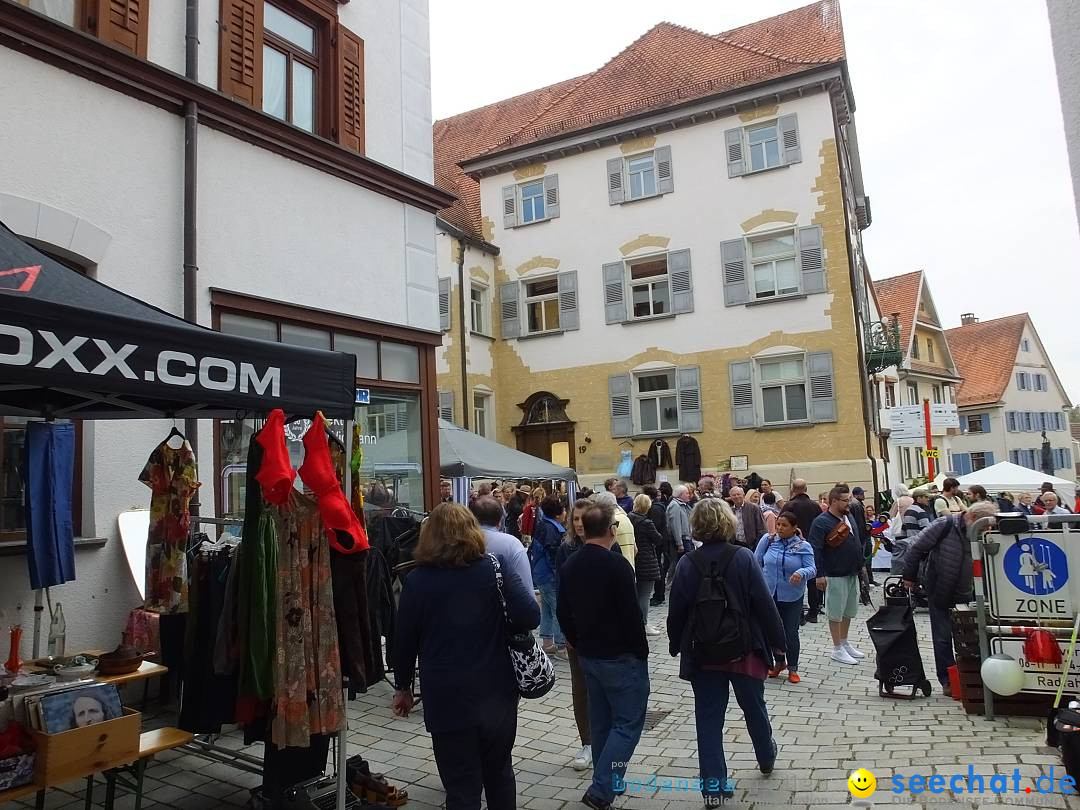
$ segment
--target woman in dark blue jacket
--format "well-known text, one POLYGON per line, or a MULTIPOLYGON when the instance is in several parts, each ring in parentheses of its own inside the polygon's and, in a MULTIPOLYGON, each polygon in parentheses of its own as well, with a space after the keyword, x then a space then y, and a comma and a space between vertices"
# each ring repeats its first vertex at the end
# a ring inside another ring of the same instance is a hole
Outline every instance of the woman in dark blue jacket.
POLYGON ((506 642, 507 632, 528 632, 539 625, 539 611, 534 597, 511 570, 502 569, 505 614, 498 594, 493 564, 485 552, 484 536, 474 516, 460 504, 444 503, 437 505, 423 525, 414 555, 417 566, 407 577, 400 599, 391 660, 395 678, 394 713, 406 717, 414 704, 412 686, 418 656, 422 684, 425 726, 431 735, 436 763, 445 789, 447 810, 478 810, 483 792, 490 810, 513 810, 516 806, 516 790, 511 754, 516 736, 518 692, 506 642))
POLYGON ((734 546, 736 523, 731 507, 719 498, 701 499, 691 512, 690 525, 693 538, 702 542, 702 547, 684 556, 678 563, 671 588, 667 624, 670 654, 680 657, 680 678, 691 681, 694 692, 699 769, 706 807, 718 806, 732 794, 723 747, 723 733, 730 686, 742 710, 761 772, 767 775, 772 772, 777 753, 764 696, 764 682, 770 668, 784 664, 785 636, 779 614, 753 552, 742 546, 734 546), (714 563, 721 565, 726 558, 726 568, 721 571, 730 608, 743 617, 748 641, 746 653, 740 660, 724 663, 706 663, 695 658, 691 621, 702 580, 698 565, 708 572, 714 563))
POLYGON ((566 509, 558 495, 546 495, 540 503, 540 512, 533 529, 528 554, 532 570, 533 584, 540 594, 541 616, 539 633, 545 652, 555 657, 566 658, 566 641, 555 614, 558 589, 558 571, 557 554, 566 534, 566 509))

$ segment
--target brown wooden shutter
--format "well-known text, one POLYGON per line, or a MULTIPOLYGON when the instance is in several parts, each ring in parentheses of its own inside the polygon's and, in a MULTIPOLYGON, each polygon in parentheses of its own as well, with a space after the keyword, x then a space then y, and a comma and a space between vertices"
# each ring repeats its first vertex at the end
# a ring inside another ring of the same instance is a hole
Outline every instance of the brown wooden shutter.
POLYGON ((353 151, 364 154, 365 144, 364 56, 364 44, 363 40, 339 24, 337 28, 338 81, 337 88, 336 133, 338 143, 353 151))
POLYGON ((86 6, 87 18, 87 30, 103 41, 116 46, 144 59, 147 55, 149 0, 87 0, 86 6))
POLYGON ((258 108, 262 106, 262 72, 263 0, 221 0, 219 64, 219 89, 223 94, 258 108))

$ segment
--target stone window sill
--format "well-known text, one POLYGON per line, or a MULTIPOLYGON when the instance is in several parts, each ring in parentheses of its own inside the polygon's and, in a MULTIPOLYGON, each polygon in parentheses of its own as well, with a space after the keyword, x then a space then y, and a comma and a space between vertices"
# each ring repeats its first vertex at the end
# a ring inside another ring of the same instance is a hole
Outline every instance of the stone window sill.
MULTIPOLYGON (((14 556, 26 554, 27 545, 26 541, 4 541, 0 543, 0 556, 14 556)), ((83 537, 76 537, 74 540, 74 545, 76 549, 102 546, 106 544, 107 538, 83 537)))

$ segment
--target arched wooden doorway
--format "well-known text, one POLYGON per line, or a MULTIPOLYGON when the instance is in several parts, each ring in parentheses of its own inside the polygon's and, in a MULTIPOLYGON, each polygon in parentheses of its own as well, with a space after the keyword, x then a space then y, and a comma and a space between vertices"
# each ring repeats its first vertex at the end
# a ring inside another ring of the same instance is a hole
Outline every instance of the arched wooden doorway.
POLYGON ((567 419, 566 408, 569 400, 559 398, 549 392, 537 392, 517 406, 524 412, 520 424, 512 427, 515 434, 518 450, 557 464, 574 467, 576 455, 574 427, 575 423, 567 419))

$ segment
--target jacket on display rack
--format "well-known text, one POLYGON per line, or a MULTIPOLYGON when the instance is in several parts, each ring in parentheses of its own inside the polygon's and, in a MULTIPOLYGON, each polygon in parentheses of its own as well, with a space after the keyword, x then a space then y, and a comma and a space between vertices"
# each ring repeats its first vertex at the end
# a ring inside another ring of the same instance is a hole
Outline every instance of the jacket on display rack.
POLYGON ((682 434, 676 445, 675 463, 678 467, 680 481, 697 482, 701 476, 701 452, 697 440, 688 434, 682 434))
POLYGON ((648 455, 642 454, 635 459, 631 474, 631 480, 633 484, 640 485, 650 484, 656 481, 656 465, 648 455))
POLYGON ((651 443, 648 452, 648 456, 655 469, 672 469, 674 466, 670 448, 666 441, 658 439, 651 443))

